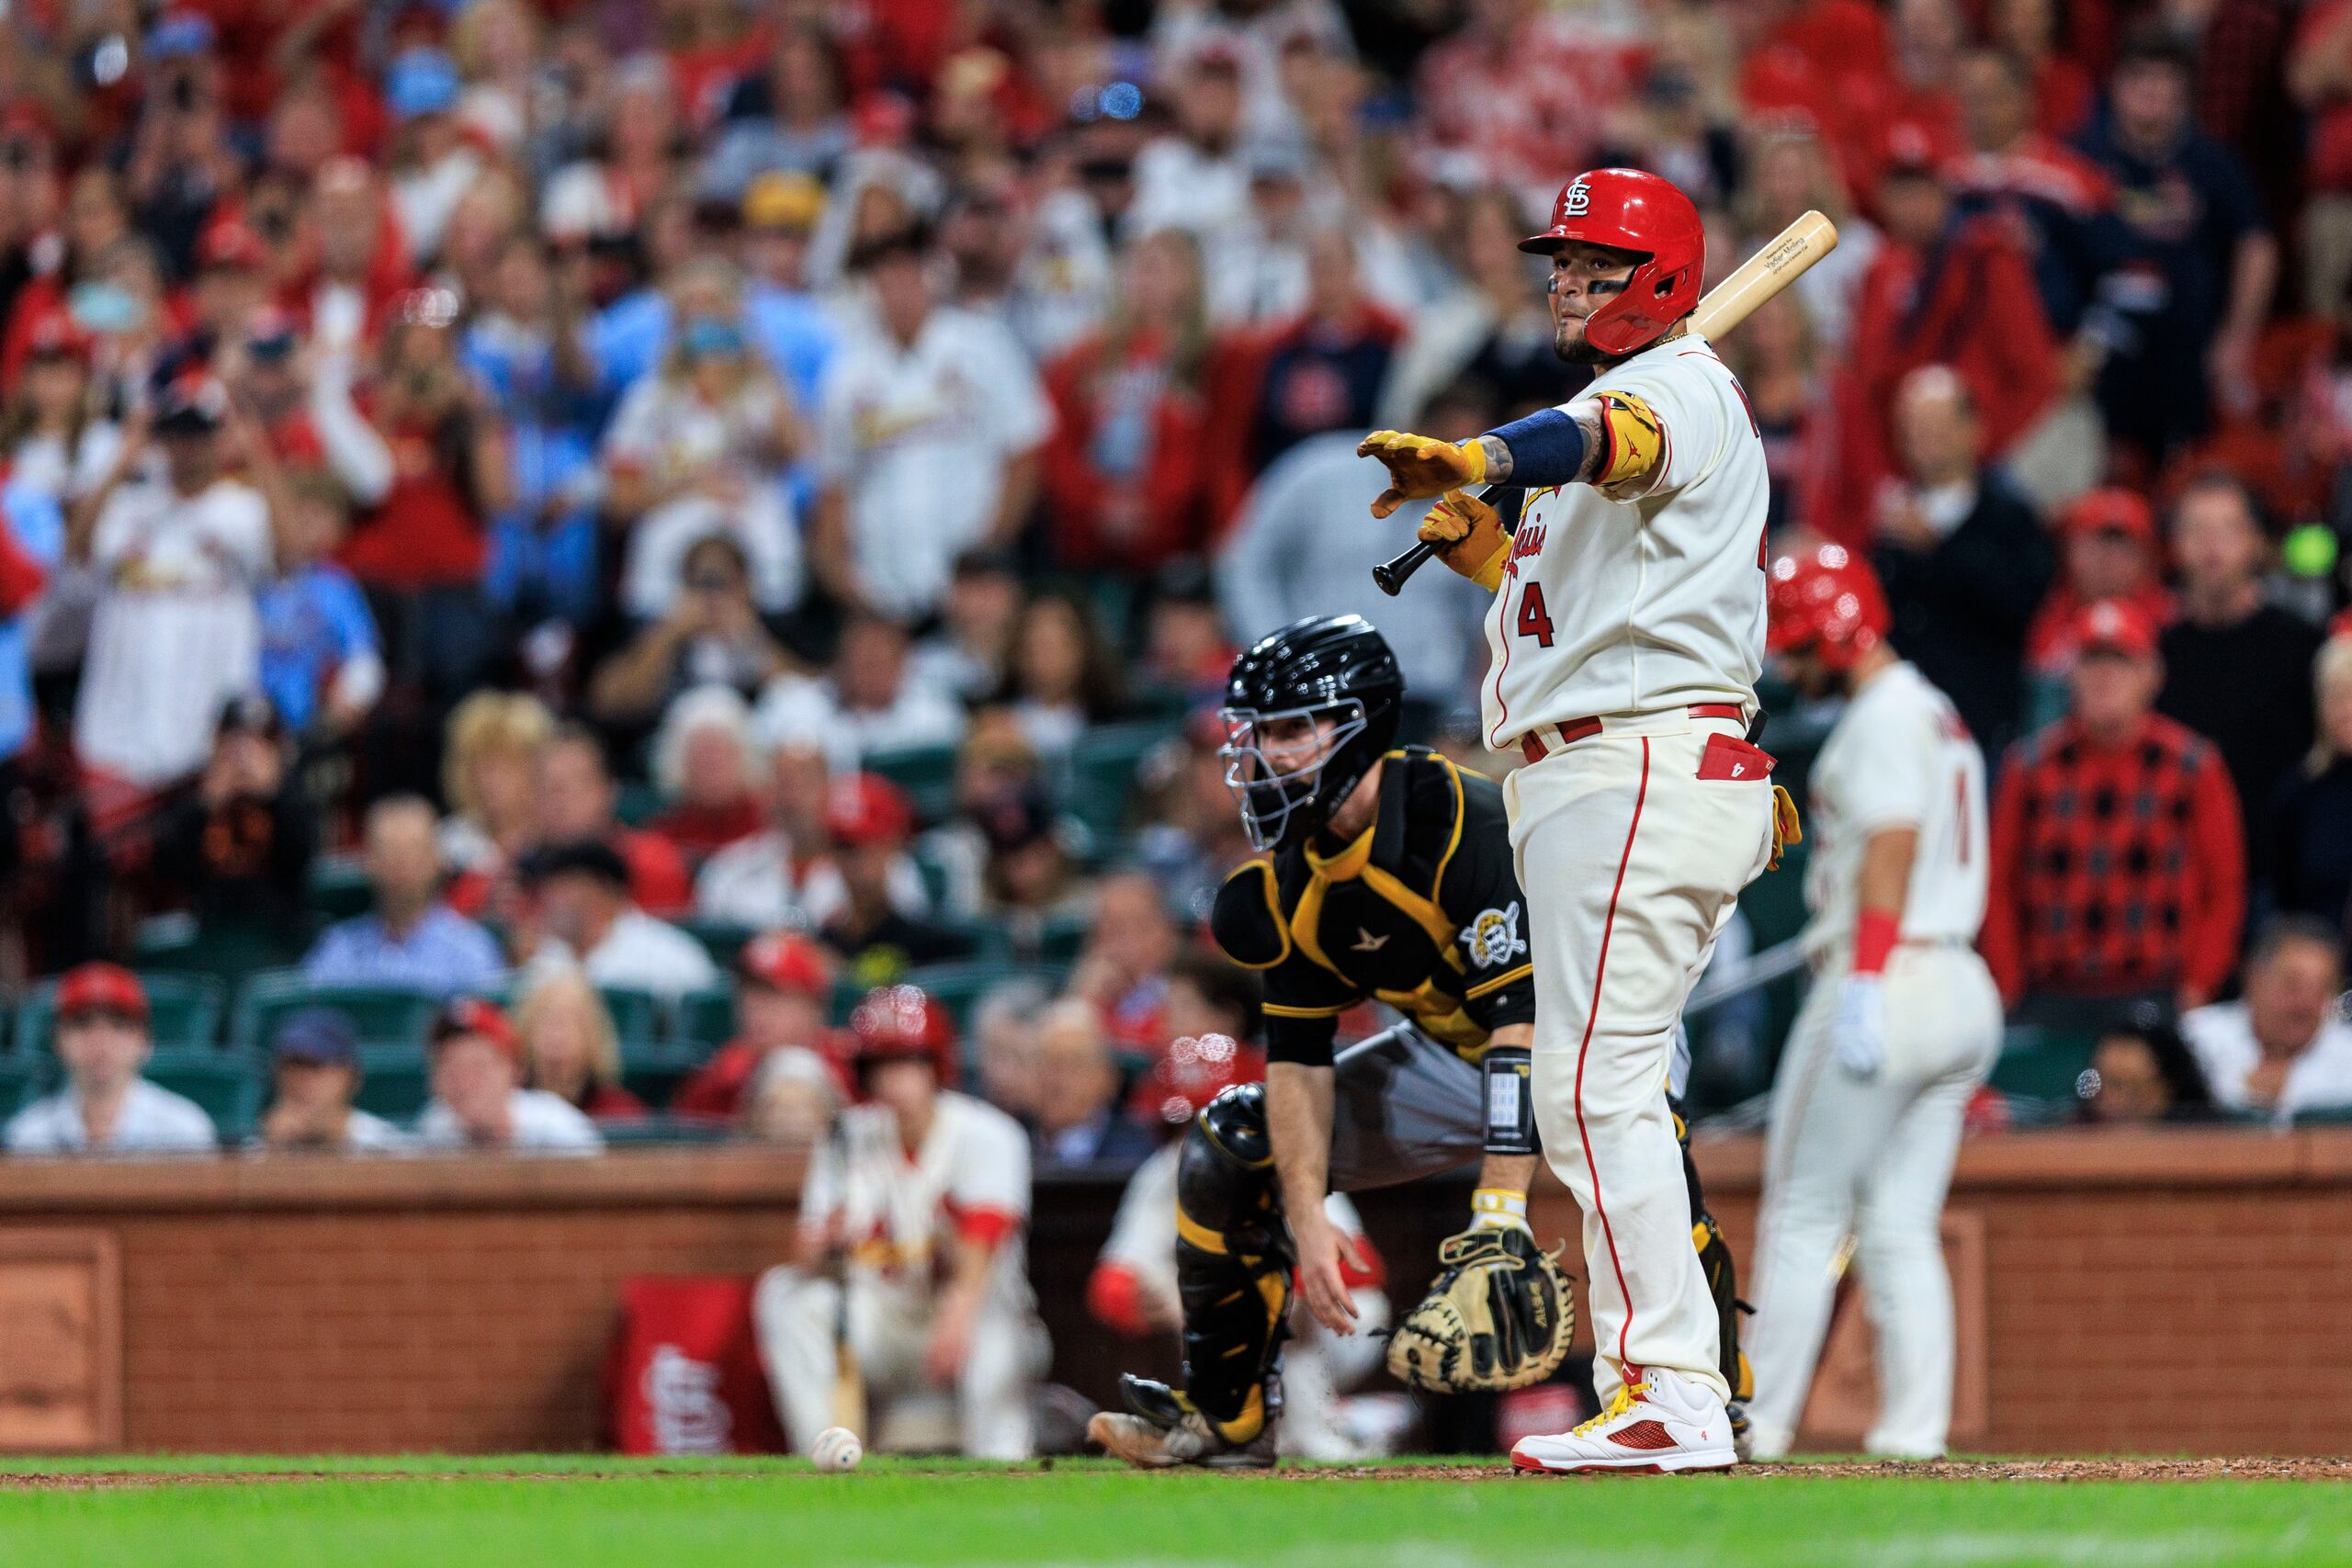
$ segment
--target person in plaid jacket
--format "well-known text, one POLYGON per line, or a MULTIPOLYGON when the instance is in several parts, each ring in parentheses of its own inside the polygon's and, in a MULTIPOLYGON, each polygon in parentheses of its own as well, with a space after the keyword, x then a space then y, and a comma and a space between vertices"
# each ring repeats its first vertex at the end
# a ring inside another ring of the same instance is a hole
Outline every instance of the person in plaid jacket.
POLYGON ((2073 698, 2069 716, 2011 749, 1998 792, 1991 829, 1991 896, 1980 946, 2007 1003, 2029 1020, 2060 1027, 2089 1022, 2127 1000, 2154 996, 2184 1010, 2212 999, 2234 968, 2245 908, 2245 855, 2235 792, 2217 750, 2207 739, 2153 711, 2162 673, 2154 626, 2136 605, 2105 599, 2084 607, 2073 637, 2080 653, 2071 676, 2073 698))

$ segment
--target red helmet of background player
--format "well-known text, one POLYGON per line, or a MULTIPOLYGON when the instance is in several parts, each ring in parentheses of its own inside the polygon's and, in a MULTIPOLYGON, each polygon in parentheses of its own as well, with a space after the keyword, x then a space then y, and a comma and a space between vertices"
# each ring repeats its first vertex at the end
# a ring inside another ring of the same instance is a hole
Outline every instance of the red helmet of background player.
POLYGON ((1182 1130, 1213 1098, 1227 1088, 1261 1079, 1265 1071, 1263 1055, 1221 1032, 1177 1038, 1137 1082, 1127 1103, 1130 1115, 1158 1134, 1182 1130))
POLYGON ((1622 292, 1585 319, 1585 337, 1596 351, 1614 358, 1630 355, 1654 343, 1696 306, 1702 285, 1704 230, 1695 204, 1673 184, 1655 175, 1629 168, 1606 168, 1580 174, 1563 187, 1555 201, 1548 229, 1520 243, 1520 250, 1550 255, 1565 242, 1579 242, 1645 254, 1622 292))
POLYGON ((952 1016, 943 1005, 920 987, 910 984, 878 987, 867 993, 853 1010, 848 1026, 854 1047, 854 1063, 861 1077, 867 1068, 884 1062, 910 1059, 928 1061, 933 1066, 942 1087, 953 1086, 957 1077, 956 1029, 952 1016))
POLYGON ((1863 653, 1883 643, 1892 620, 1882 588, 1869 564, 1842 547, 1830 543, 1804 555, 1775 558, 1767 573, 1768 649, 1770 652, 1809 651, 1829 671, 1841 673, 1852 669, 1863 653))

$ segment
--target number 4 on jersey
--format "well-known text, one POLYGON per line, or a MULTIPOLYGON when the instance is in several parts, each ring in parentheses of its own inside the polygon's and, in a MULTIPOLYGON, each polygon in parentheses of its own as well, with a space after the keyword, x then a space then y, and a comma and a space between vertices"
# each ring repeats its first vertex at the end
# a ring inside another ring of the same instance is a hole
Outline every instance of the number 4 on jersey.
POLYGON ((1540 582, 1529 581, 1524 585, 1515 626, 1518 635, 1533 637, 1542 648, 1551 648, 1554 642, 1555 626, 1547 613, 1540 582))

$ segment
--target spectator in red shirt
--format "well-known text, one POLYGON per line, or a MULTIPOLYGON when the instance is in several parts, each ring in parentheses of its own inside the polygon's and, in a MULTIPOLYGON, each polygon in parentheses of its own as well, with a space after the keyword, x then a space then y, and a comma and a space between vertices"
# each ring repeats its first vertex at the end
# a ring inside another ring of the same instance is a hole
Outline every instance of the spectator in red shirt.
POLYGON ((617 792, 598 736, 582 726, 560 726, 537 755, 537 822, 538 843, 553 845, 591 839, 609 844, 628 867, 630 900, 649 914, 665 919, 685 911, 692 900, 692 883, 677 849, 658 833, 628 828, 616 818, 617 792))
POLYGON ((682 1085, 672 1100, 671 1110, 680 1115, 725 1121, 734 1119, 759 1068, 771 1054, 786 1049, 811 1050, 838 1066, 838 1055, 826 1021, 832 967, 822 948, 797 934, 773 931, 746 944, 737 960, 734 989, 738 1019, 737 1035, 682 1085))
POLYGON ((1950 191, 1922 141, 1897 136, 1877 196, 1887 242, 1862 277, 1849 335, 1850 359, 1836 393, 1842 452, 1834 501, 1808 520, 1852 547, 1863 544, 1860 527, 1875 511, 1875 491, 1895 469, 1892 420, 1898 387, 1911 372, 1928 364, 1948 364, 1962 381, 1978 413, 1978 451, 1997 459, 2039 421, 2061 390, 2061 355, 2034 283, 2029 258, 2003 227, 1988 220, 1956 218, 1950 191))
POLYGON ((2097 600, 2114 600, 2131 604, 2161 631, 2174 617, 2173 599, 2161 583, 2154 517, 2148 502, 2135 491, 2110 487, 2089 492, 2068 505, 2055 520, 2061 545, 2061 573, 2036 615, 2027 637, 2026 653, 2030 668, 2040 675, 2062 675, 2071 667, 2077 652, 2072 639, 2084 608, 2097 600))
POLYGON ((475 687, 494 654, 495 620, 484 590, 489 520, 511 503, 504 424, 458 364, 454 332, 459 302, 448 290, 425 288, 403 297, 384 335, 377 373, 362 392, 361 407, 384 450, 381 462, 390 478, 343 547, 340 560, 367 591, 387 640, 394 681, 420 689, 430 698, 452 700, 475 687))
POLYGON ((1184 231, 1169 228, 1138 241, 1127 254, 1116 310, 1102 333, 1084 340, 1046 368, 1044 378, 1057 415, 1044 453, 1043 491, 1059 562, 1068 567, 1144 572, 1204 544, 1207 530, 1204 374, 1209 348, 1198 243, 1184 231))
POLYGON ((621 1084, 622 1064, 618 1036, 611 1014, 593 985, 578 969, 567 966, 549 971, 528 987, 516 1007, 513 1021, 520 1043, 526 1088, 551 1092, 594 1121, 632 1120, 647 1115, 646 1104, 621 1084))
POLYGON ((2066 717, 2014 749, 2003 773, 1991 829, 1990 898, 1980 945, 2006 998, 2023 1020, 2059 1028, 2091 1028, 2130 1001, 2153 998, 2187 1010, 2212 999, 2234 968, 2245 905, 2245 855, 2235 795, 2218 752, 2199 737, 2153 711, 2162 674, 2154 628, 2133 606, 2104 600, 2083 610, 2074 638, 2082 649, 2072 676, 2073 709, 2066 717))

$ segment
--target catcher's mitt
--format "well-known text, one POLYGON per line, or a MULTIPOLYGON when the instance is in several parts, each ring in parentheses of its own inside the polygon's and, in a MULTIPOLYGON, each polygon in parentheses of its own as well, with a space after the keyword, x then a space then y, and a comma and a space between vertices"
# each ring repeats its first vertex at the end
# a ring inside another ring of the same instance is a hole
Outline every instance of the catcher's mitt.
POLYGON ((1567 1353, 1575 1322, 1569 1278, 1524 1229, 1485 1227, 1456 1234, 1441 1244, 1441 1269, 1427 1295, 1392 1333, 1385 1362, 1392 1375, 1409 1385, 1439 1392, 1502 1391, 1534 1384, 1555 1371, 1567 1353))

